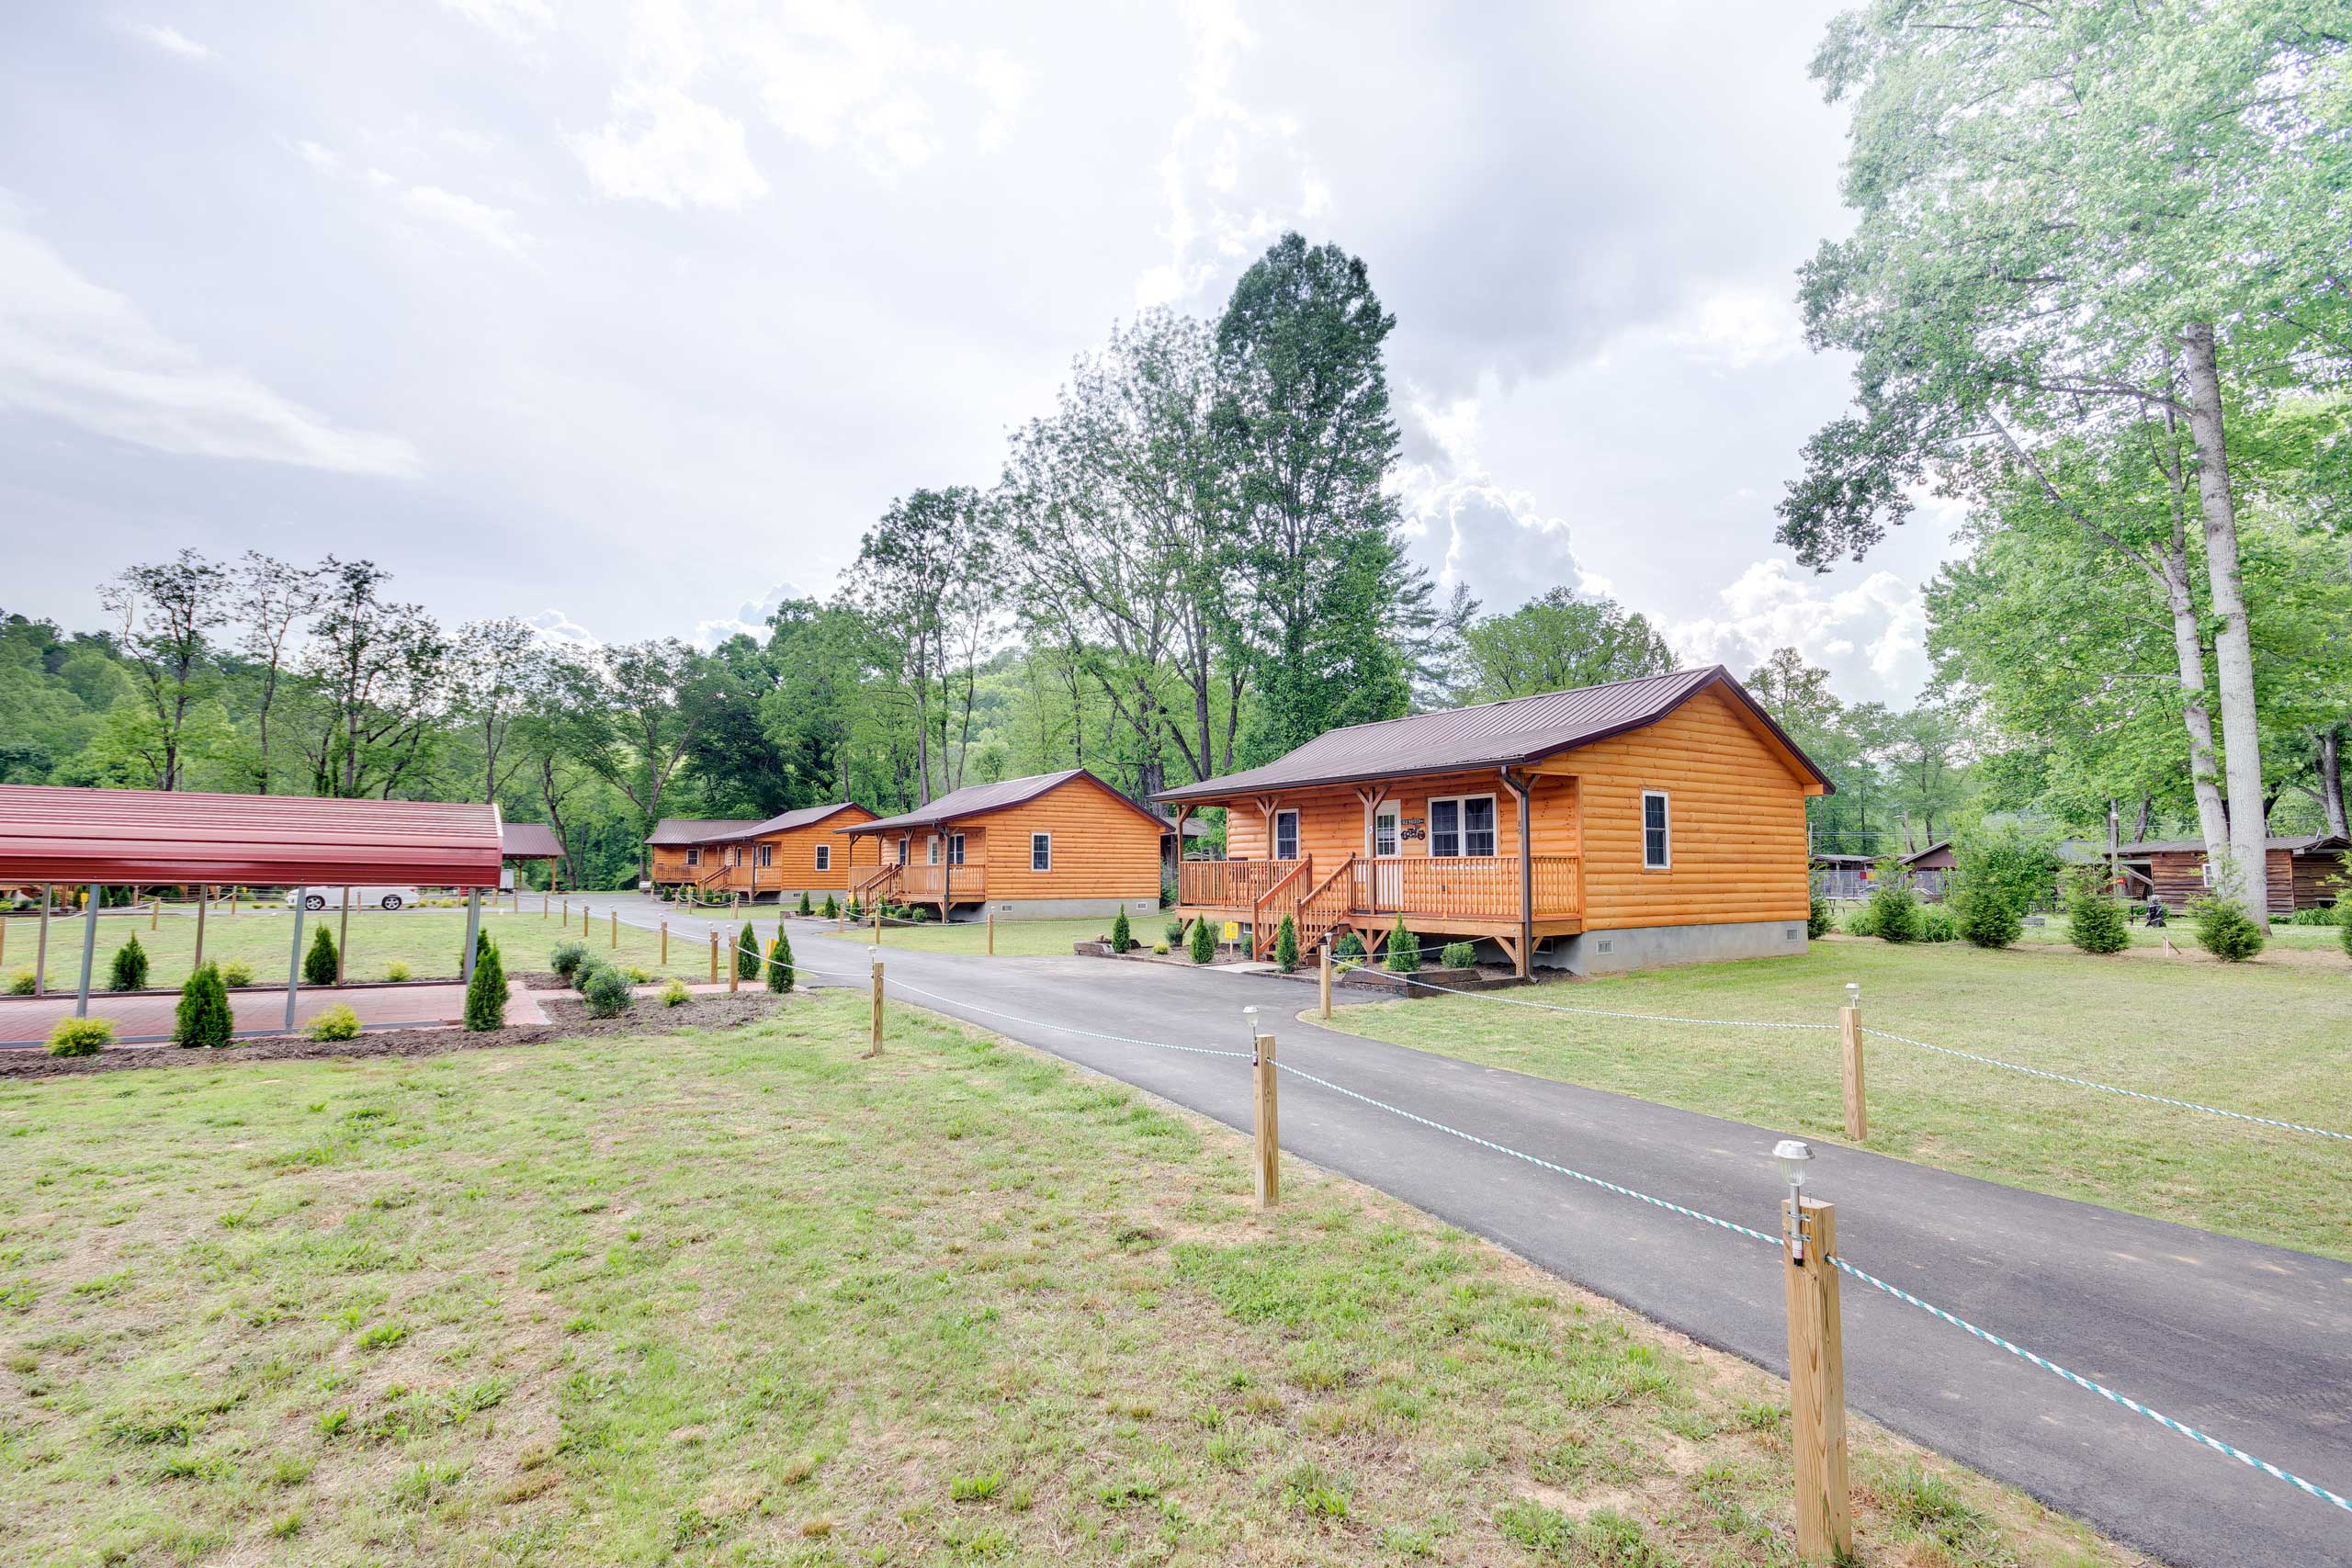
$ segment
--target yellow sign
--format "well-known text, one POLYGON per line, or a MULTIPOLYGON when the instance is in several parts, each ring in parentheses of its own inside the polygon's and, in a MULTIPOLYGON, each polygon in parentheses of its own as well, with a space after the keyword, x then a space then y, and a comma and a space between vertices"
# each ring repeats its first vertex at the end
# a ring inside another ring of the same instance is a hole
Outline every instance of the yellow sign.
POLYGON ((1238 921, 1228 920, 1224 923, 1222 936, 1224 941, 1228 942, 1238 942, 1240 935, 1240 927, 1238 921))

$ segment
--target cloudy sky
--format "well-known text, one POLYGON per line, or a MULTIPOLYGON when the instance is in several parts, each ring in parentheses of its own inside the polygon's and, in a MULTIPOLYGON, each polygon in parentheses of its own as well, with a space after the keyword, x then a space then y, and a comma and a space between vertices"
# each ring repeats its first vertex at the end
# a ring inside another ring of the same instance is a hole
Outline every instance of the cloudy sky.
POLYGON ((1908 701, 1924 677, 1917 588, 1949 545, 1943 527, 1921 524, 1863 565, 1815 577, 1772 545, 1772 508, 1806 434, 1845 402, 1843 366, 1804 350, 1792 301, 1794 267, 1843 222, 1835 190, 1844 122, 1804 74, 1830 6, 1776 4, 983 6, 839 0, 365 0, 263 7, 234 0, 0 7, 0 608, 97 625, 96 581, 125 562, 177 549, 372 556, 447 619, 514 612, 602 638, 711 634, 786 590, 826 591, 870 521, 906 489, 994 479, 1008 427, 1046 410, 1068 361, 1145 305, 1215 313, 1238 271, 1286 227, 1361 254, 1399 324, 1389 347, 1409 460, 1400 480, 1425 559, 1498 609, 1559 581, 1608 592, 1664 624, 1682 652, 1738 666, 1784 641, 1831 665, 1847 694, 1908 701))

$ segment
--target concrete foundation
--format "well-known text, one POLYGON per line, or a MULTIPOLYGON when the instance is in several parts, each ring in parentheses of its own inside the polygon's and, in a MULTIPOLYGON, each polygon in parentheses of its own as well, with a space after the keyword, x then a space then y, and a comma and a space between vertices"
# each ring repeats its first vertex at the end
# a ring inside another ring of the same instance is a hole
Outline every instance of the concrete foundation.
POLYGON ((1566 969, 1577 975, 1601 975, 1679 964, 1799 955, 1809 950, 1805 919, 1668 926, 1591 931, 1554 939, 1535 953, 1535 966, 1566 969))
POLYGON ((953 917, 957 922, 981 920, 989 912, 1004 920, 1093 918, 1110 919, 1124 908, 1132 921, 1158 916, 1162 908, 1157 896, 1136 898, 989 899, 984 908, 958 906, 953 917))

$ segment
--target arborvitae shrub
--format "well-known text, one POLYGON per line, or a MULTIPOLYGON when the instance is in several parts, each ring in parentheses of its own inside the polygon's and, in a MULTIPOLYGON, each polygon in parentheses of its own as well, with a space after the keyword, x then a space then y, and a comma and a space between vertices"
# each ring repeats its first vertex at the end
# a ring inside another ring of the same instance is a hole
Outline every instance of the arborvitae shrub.
POLYGON ((1111 929, 1110 941, 1115 953, 1125 954, 1135 945, 1130 920, 1126 910, 1123 907, 1116 911, 1111 929))
POLYGON ((48 1054, 58 1056, 78 1056, 95 1055, 114 1041, 114 1024, 103 1017, 65 1017, 58 1020, 49 1036, 48 1054))
POLYGON ((1182 919, 1170 919, 1164 928, 1166 941, 1171 947, 1183 942, 1185 937, 1186 922, 1182 919))
POLYGON ((1216 952, 1216 936, 1205 918, 1193 920, 1189 943, 1189 956, 1195 964, 1207 964, 1214 959, 1216 952))
POLYGON ((1278 968, 1284 974, 1295 972, 1298 966, 1300 954, 1297 932, 1293 916, 1285 915, 1283 919, 1276 936, 1274 956, 1278 968))
POLYGON ((1920 909, 1915 893, 1899 874, 1887 875, 1872 891, 1867 907, 1872 933, 1890 942, 1904 943, 1920 939, 1920 909))
POLYGON ((1361 937, 1352 930, 1342 933, 1333 947, 1334 962, 1361 964, 1367 956, 1366 949, 1361 937))
POLYGON ((307 985, 332 985, 335 980, 338 964, 338 957, 333 931, 322 923, 317 930, 302 962, 302 979, 307 985))
POLYGON ((804 889, 800 895, 797 907, 797 913, 804 917, 810 916, 813 911, 810 895, 804 889))
POLYGON ((468 1031, 485 1032, 503 1027, 509 990, 497 944, 485 941, 478 956, 473 976, 467 987, 464 1019, 468 1031))
POLYGON ((2337 906, 2339 936, 2340 942, 2347 957, 2352 957, 2352 904, 2341 903, 2337 906))
POLYGON ((762 966, 761 951, 752 923, 746 920, 738 938, 735 957, 736 973, 740 979, 755 980, 759 977, 762 966))
POLYGON ((1809 938, 1816 940, 1827 934, 1835 926, 1835 915, 1830 901, 1815 893, 1810 899, 1807 926, 1809 938))
POLYGON ((2213 897, 2199 901, 2192 908, 2200 946, 2226 963, 2243 962, 2259 953, 2267 943, 2267 935, 2241 905, 2232 898, 2213 897))
POLYGON ((1446 944, 1441 955, 1441 964, 1447 969, 1464 969, 1476 967, 1476 948, 1474 942, 1458 941, 1446 944))
POLYGON ((356 1012, 346 1004, 338 1004, 322 1013, 311 1022, 306 1032, 308 1038, 320 1042, 341 1042, 357 1038, 363 1030, 356 1012))
POLYGON ((766 983, 769 990, 779 993, 788 993, 793 989, 796 978, 792 949, 787 936, 780 928, 775 942, 770 950, 766 970, 766 983))
POLYGON ((209 962, 198 967, 183 986, 176 1011, 173 1038, 175 1044, 185 1047, 224 1047, 231 1043, 235 1029, 221 965, 209 962))
POLYGON ((2003 949, 2018 942, 2023 931, 2023 914, 2000 889, 1990 887, 1963 887, 1952 897, 1960 934, 1972 944, 1987 949, 2003 949))
POLYGON ((2121 908, 2092 875, 2076 876, 2068 898, 2068 931, 2070 940, 2081 951, 2096 954, 2109 954, 2122 951, 2129 943, 2128 925, 2121 908))
POLYGON ((829 893, 822 907, 821 913, 823 918, 830 920, 838 919, 841 913, 840 907, 834 896, 829 893))
POLYGON ((848 900, 845 918, 854 922, 863 921, 865 918, 860 899, 854 894, 848 900))
POLYGON ((133 932, 113 957, 107 985, 108 989, 114 991, 131 991, 145 988, 150 966, 148 955, 133 932))
POLYGON ((1958 924, 1952 913, 1946 908, 1926 907, 1921 909, 1918 926, 1918 941, 1930 943, 1953 942, 1958 937, 1958 924))
POLYGON ((1384 950, 1384 965, 1389 972, 1404 974, 1415 973, 1419 966, 1417 939, 1407 928, 1400 914, 1386 940, 1384 950))
POLYGON ((628 1011, 634 1001, 632 987, 626 976, 610 967, 601 967, 592 973, 582 989, 582 995, 590 1016, 600 1019, 616 1017, 628 1011))

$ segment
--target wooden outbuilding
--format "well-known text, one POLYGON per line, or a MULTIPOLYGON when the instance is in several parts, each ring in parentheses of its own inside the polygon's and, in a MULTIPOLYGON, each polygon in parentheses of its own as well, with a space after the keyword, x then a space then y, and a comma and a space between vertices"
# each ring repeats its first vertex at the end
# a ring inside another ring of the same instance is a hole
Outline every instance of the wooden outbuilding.
POLYGON ((842 839, 841 829, 873 819, 874 813, 859 804, 844 802, 797 808, 756 822, 663 819, 647 843, 654 848, 654 880, 694 888, 706 895, 737 895, 752 899, 797 900, 801 894, 847 896, 854 871, 877 865, 876 852, 869 843, 859 856, 859 840, 842 839))
MULTIPOLYGON (((2346 890, 2338 879, 2352 874, 2346 857, 2352 840, 2332 834, 2270 838, 2267 840, 2265 876, 2269 914, 2280 917, 2298 909, 2334 905, 2346 890)), ((2145 840, 2122 846, 2118 854, 2122 861, 2144 866, 2154 896, 2176 909, 2208 897, 2213 890, 2202 840, 2145 840)))
POLYGON ((655 884, 673 886, 697 884, 721 862, 716 848, 735 834, 760 825, 758 819, 718 819, 661 818, 645 841, 649 852, 649 877, 655 884))
POLYGON ((1834 786, 1725 669, 1712 667, 1374 723, 1327 733, 1271 764, 1159 794, 1182 810, 1225 807, 1227 859, 1180 866, 1180 914, 1244 926, 1259 953, 1270 951, 1283 916, 1294 919, 1304 949, 1352 930, 1375 952, 1398 918, 1419 939, 1490 939, 1523 975, 1536 963, 1594 973, 1669 962, 1804 953, 1809 900, 1805 800, 1834 786))
POLYGON ((877 845, 880 863, 853 885, 861 899, 927 907, 943 919, 992 913, 1016 919, 1151 914, 1159 908, 1163 836, 1171 825, 1082 768, 956 789, 913 811, 843 827, 845 842, 877 845))

